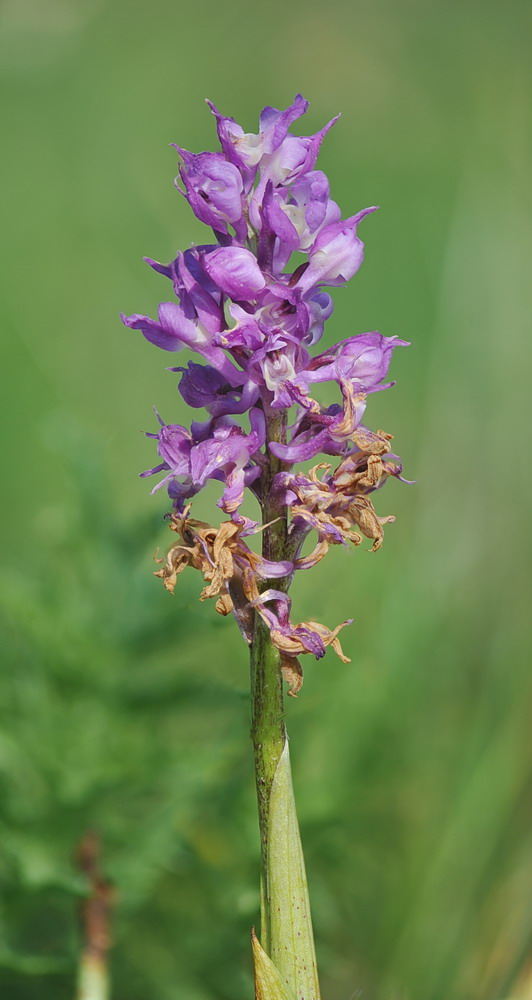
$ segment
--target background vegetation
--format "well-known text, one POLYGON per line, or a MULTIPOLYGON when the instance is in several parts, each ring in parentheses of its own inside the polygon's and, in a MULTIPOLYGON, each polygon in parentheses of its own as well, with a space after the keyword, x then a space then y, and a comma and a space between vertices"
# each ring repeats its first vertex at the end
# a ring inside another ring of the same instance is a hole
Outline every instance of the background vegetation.
MULTIPOLYGON (((252 130, 264 103, 284 107, 299 89, 313 102, 304 128, 313 131, 340 109, 344 116, 328 138, 320 161, 346 214, 376 202, 383 208, 365 224, 366 263, 348 289, 338 290, 329 341, 375 328, 414 342, 393 360, 398 387, 371 400, 371 423, 393 432, 414 487, 392 482, 378 500, 380 512, 398 514, 380 554, 333 552, 316 570, 297 581, 295 596, 300 619, 317 616, 331 625, 353 614, 356 622, 342 640, 353 664, 309 661, 302 695, 287 707, 325 1000, 501 1000, 532 997, 530 670, 530 465, 523 403, 530 378, 531 245, 530 6, 523 2, 401 0, 247 3, 98 0, 4 0, 0 15, 0 74, 3 106, 2 273, 4 483, 0 529, 4 568, 0 580, 3 662, 1 680, 0 993, 11 1000, 72 998, 79 939, 75 914, 85 885, 70 861, 84 830, 95 826, 103 837, 106 871, 118 887, 112 958, 113 1000, 234 1000, 251 996, 249 928, 257 919, 258 850, 249 738, 246 653, 233 626, 196 601, 200 580, 186 573, 173 600, 151 576, 153 549, 168 545, 163 495, 152 498, 136 472, 153 464, 151 444, 139 432, 153 428, 152 402, 174 422, 185 416, 163 356, 118 323, 119 310, 153 312, 166 287, 140 260, 144 253, 165 261, 203 233, 170 183, 176 169, 171 140, 196 150, 212 147, 215 127, 202 101, 206 95, 252 130)), ((194 511, 209 517, 209 502, 203 498, 194 511)))

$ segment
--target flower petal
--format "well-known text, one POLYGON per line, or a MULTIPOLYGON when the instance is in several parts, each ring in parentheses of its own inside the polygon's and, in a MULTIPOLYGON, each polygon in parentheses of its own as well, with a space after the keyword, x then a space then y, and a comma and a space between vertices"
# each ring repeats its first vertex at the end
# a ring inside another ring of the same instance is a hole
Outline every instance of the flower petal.
POLYGON ((266 280, 260 269, 254 256, 249 250, 239 247, 221 247, 205 257, 204 266, 206 271, 209 276, 222 291, 233 299, 247 301, 256 299, 259 292, 265 288, 266 280))

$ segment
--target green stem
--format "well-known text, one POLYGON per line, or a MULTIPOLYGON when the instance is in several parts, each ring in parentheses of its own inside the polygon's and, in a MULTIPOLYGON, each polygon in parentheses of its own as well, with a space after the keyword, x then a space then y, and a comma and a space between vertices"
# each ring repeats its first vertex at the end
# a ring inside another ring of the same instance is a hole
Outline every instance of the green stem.
MULTIPOLYGON (((271 560, 282 560, 285 556, 288 539, 287 507, 271 496, 271 488, 274 477, 284 468, 282 461, 268 452, 267 457, 268 461, 263 471, 261 479, 261 488, 264 499, 262 506, 263 524, 271 524, 263 533, 263 556, 271 560)), ((287 423, 287 416, 285 411, 274 411, 266 415, 266 441, 286 443, 287 423)), ((277 581, 275 585, 278 589, 283 589, 277 581)))
POLYGON ((286 739, 284 715, 282 681, 279 652, 270 641, 268 629, 257 614, 251 653, 252 735, 254 754, 261 850, 261 940, 266 953, 270 952, 271 926, 267 873, 268 859, 268 834, 270 798, 273 781, 286 739))
MULTIPOLYGON (((304 861, 293 794, 287 736, 284 717, 282 663, 280 652, 272 643, 269 629, 255 610, 254 632, 251 647, 252 736, 254 751, 261 849, 261 929, 262 947, 254 945, 256 984, 270 982, 267 989, 257 988, 257 997, 270 1000, 288 997, 299 1000, 319 1000, 320 995, 304 861)), ((302 541, 289 540, 287 509, 279 499, 279 494, 271 489, 273 479, 284 465, 266 449, 267 461, 261 477, 264 558, 275 561, 283 561, 302 541)), ((266 412, 266 441, 286 442, 286 413, 266 412)), ((284 578, 263 582, 262 589, 288 590, 291 579, 290 575, 284 578)))
MULTIPOLYGON (((284 716, 283 686, 279 651, 271 642, 269 630, 256 612, 251 653, 251 706, 252 726, 251 731, 254 753, 261 849, 261 880, 262 940, 264 949, 269 953, 270 931, 270 915, 267 885, 268 835, 269 805, 272 783, 287 737, 284 716)), ((262 522, 269 525, 262 533, 262 551, 265 558, 276 561, 284 559, 287 546, 287 509, 275 502, 270 493, 273 478, 282 468, 282 462, 267 451, 268 463, 263 471, 261 482, 262 495, 265 499, 262 505, 262 522)), ((275 410, 266 415, 267 441, 286 442, 286 414, 275 410)), ((272 585, 279 589, 287 588, 289 580, 264 581, 263 590, 272 585)))

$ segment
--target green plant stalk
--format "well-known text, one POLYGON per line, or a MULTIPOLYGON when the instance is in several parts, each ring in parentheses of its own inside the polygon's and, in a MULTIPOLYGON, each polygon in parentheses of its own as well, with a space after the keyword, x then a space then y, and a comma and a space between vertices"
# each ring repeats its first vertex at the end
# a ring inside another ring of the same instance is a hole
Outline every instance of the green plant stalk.
MULTIPOLYGON (((274 960, 282 978, 298 996, 318 1000, 319 992, 303 856, 293 798, 284 710, 283 683, 280 652, 271 641, 269 629, 256 612, 251 653, 252 736, 254 752, 261 849, 261 937, 263 951, 274 960)), ((262 496, 268 498, 263 504, 263 556, 270 560, 280 561, 287 558, 290 551, 287 524, 287 509, 269 496, 272 479, 283 467, 282 462, 268 452, 268 462, 261 475, 262 496)), ((271 412, 267 416, 267 441, 286 441, 286 414, 271 412)), ((288 589, 291 580, 265 581, 263 588, 288 589)))
POLYGON ((269 810, 272 785, 277 768, 286 740, 286 729, 284 720, 282 678, 279 653, 271 642, 267 628, 257 614, 251 651, 252 738, 253 742, 261 850, 261 939, 264 950, 269 954, 271 945, 271 917, 268 894, 268 846, 269 810))
MULTIPOLYGON (((268 628, 256 612, 250 660, 251 676, 251 733, 253 742, 261 851, 261 932, 263 948, 269 954, 271 938, 271 923, 268 900, 267 877, 269 804, 273 780, 287 737, 284 716, 284 702, 280 654, 271 641, 268 628)), ((277 472, 281 471, 282 463, 265 448, 268 461, 262 472, 261 483, 262 496, 268 499, 262 504, 262 523, 267 526, 262 533, 262 555, 271 560, 282 560, 287 546, 287 509, 274 503, 269 498, 271 483, 277 472)), ((273 411, 266 415, 266 441, 286 441, 287 414, 273 411)), ((277 580, 274 584, 279 590, 287 587, 289 581, 277 580)), ((267 580, 261 589, 267 589, 271 584, 267 580)))

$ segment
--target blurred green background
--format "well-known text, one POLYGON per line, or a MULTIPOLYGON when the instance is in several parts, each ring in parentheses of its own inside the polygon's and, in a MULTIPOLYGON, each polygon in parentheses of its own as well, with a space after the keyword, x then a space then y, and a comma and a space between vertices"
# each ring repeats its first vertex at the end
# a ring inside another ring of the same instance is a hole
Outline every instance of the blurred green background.
MULTIPOLYGON (((154 464, 151 444, 140 433, 154 428, 153 403, 170 422, 187 419, 165 356, 119 324, 118 311, 153 313, 167 285, 140 261, 144 253, 163 261, 205 234, 171 184, 177 168, 172 140, 197 151, 214 147, 215 130, 204 96, 253 131, 262 105, 286 106, 299 89, 312 103, 302 131, 313 132, 339 110, 343 116, 324 144, 320 162, 346 215, 377 202, 382 210, 364 223, 366 262, 349 287, 337 290, 326 343, 371 329, 413 340, 392 362, 397 388, 371 398, 367 422, 392 432, 414 487, 392 482, 377 499, 378 513, 398 515, 379 554, 336 551, 294 587, 296 619, 317 617, 331 626, 352 614, 356 623, 341 639, 353 663, 308 660, 304 690, 287 710, 325 1000, 521 1000, 532 997, 531 680, 528 668, 531 608, 528 438, 524 402, 532 357, 528 328, 531 309, 531 6, 523 2, 378 0, 192 4, 157 0, 3 0, 0 16, 0 50, 3 134, 2 230, 3 478, 0 596, 2 643, 0 762, 0 993, 10 1000, 72 999, 79 940, 76 912, 85 886, 70 860, 83 831, 95 826, 103 837, 105 870, 118 886, 111 955, 114 1000, 234 1000, 252 996, 249 929, 257 919, 258 846, 249 740, 246 652, 232 624, 197 602, 200 579, 184 574, 173 600, 152 576, 152 552, 169 544, 163 494, 152 497, 137 472, 154 464)), ((210 517, 215 491, 195 505, 196 516, 210 517)))

